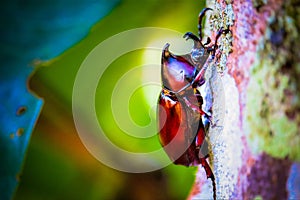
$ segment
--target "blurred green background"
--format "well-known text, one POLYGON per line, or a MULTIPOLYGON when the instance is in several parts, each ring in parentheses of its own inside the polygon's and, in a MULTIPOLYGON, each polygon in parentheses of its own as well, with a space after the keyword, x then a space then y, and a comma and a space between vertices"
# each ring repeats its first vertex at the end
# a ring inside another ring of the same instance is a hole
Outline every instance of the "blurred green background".
MULTIPOLYGON (((105 166, 95 159, 84 147, 77 134, 72 117, 72 92, 74 80, 78 69, 89 52, 98 44, 109 37, 129 29, 151 26, 172 29, 183 33, 189 31, 197 33, 197 17, 199 12, 204 6, 204 1, 173 1, 169 0, 161 1, 155 0, 141 1, 125 0, 119 2, 107 15, 95 24, 85 38, 54 59, 48 61, 42 60, 35 60, 36 70, 29 82, 29 86, 36 94, 44 99, 44 106, 32 135, 20 183, 14 199, 183 199, 187 197, 193 184, 196 169, 172 165, 158 171, 141 174, 132 174, 120 172, 105 166)), ((130 139, 117 126, 113 118, 110 108, 112 90, 120 77, 132 68, 143 64, 143 51, 134 51, 119 58, 108 67, 99 83, 101 87, 97 92, 96 103, 99 119, 105 130, 112 134, 113 141, 123 148, 138 151, 142 149, 152 150, 161 147, 156 136, 143 141, 130 139)), ((147 125, 150 121, 149 113, 150 106, 142 91, 137 91, 130 100, 130 113, 135 122, 140 125, 147 125)), ((149 37, 149 42, 156 39, 149 37)))

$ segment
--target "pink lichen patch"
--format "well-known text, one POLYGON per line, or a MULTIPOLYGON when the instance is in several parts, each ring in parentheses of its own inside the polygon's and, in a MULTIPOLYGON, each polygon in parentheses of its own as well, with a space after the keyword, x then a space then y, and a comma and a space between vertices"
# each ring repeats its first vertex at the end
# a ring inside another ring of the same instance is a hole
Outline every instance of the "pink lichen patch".
MULTIPOLYGON (((274 0, 268 1, 268 3, 260 8, 259 11, 253 6, 252 1, 247 1, 233 1, 233 9, 235 16, 235 23, 231 28, 233 35, 233 43, 232 52, 228 58, 228 66, 229 72, 234 78, 238 87, 240 95, 246 95, 246 91, 247 85, 249 81, 250 69, 254 62, 256 57, 258 46, 257 46, 263 38, 265 34, 269 18, 281 7, 283 1, 278 1, 274 0)), ((241 101, 240 103, 242 112, 245 102, 241 101)))
MULTIPOLYGON (((273 0, 273 1, 261 8, 259 12, 254 8, 251 1, 233 1, 233 8, 235 15, 236 20, 234 25, 231 29, 233 34, 233 49, 232 53, 228 56, 228 65, 229 72, 235 79, 239 89, 240 94, 245 95, 245 89, 247 86, 249 79, 249 70, 253 64, 255 60, 258 47, 257 46, 262 39, 265 33, 267 25, 267 21, 271 15, 272 12, 276 12, 280 7, 282 3, 273 0)), ((244 102, 240 102, 242 111, 243 109, 244 102)))

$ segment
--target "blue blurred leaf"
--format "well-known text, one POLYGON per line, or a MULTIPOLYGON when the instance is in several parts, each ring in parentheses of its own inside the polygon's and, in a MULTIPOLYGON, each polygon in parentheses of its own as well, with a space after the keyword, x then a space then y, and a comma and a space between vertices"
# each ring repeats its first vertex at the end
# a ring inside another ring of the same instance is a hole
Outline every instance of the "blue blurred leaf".
POLYGON ((1 54, 3 54, 5 59, 10 61, 14 59, 29 62, 37 58, 44 60, 45 59, 50 59, 57 56, 84 37, 94 23, 107 14, 118 1, 119 0, 76 0, 45 0, 41 1, 29 0, 16 0, 12 1, 6 0, 1 2, 0 12, 1 34, 0 42, 1 46, 1 54))
POLYGON ((13 78, 3 81, 4 75, 5 74, 1 73, 1 78, 0 93, 1 99, 0 114, 1 112, 0 121, 0 194, 1 199, 10 199, 17 185, 20 178, 20 174, 22 163, 24 159, 25 152, 27 148, 33 128, 39 114, 42 104, 42 100, 37 99, 29 93, 26 87, 26 74, 21 74, 17 75, 13 78))
POLYGON ((0 13, 0 21, 1 25, 0 30, 1 35, 0 40, 0 59, 1 63, 0 72, 0 99, 1 97, 0 110, 1 114, 0 119, 0 199, 11 199, 20 178, 21 168, 33 128, 37 119, 43 103, 41 99, 35 97, 27 90, 27 79, 34 69, 29 67, 30 63, 35 59, 51 59, 57 56, 80 40, 86 35, 93 24, 107 14, 116 4, 119 0, 79 0, 75 1, 71 0, 45 0, 41 1, 25 0, 6 0, 1 2, 0 13))

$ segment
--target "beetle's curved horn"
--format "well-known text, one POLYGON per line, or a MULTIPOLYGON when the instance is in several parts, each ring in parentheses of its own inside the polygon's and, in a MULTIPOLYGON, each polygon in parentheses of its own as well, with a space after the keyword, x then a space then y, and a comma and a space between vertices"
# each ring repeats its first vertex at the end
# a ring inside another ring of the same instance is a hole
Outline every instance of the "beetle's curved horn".
POLYGON ((163 48, 162 57, 162 64, 164 60, 164 59, 170 56, 169 48, 170 44, 168 43, 167 42, 163 48))

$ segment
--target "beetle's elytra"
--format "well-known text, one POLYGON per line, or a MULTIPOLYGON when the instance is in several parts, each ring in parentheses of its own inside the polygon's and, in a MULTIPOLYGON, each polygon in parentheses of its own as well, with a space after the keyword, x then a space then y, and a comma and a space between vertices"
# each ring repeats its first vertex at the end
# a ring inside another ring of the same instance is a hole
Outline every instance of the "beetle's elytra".
POLYGON ((201 164, 205 169, 207 177, 213 181, 214 199, 216 198, 216 190, 215 186, 214 175, 206 159, 209 155, 203 155, 200 149, 205 140, 207 127, 209 127, 209 115, 202 110, 203 99, 198 89, 196 89, 205 83, 204 75, 207 68, 213 61, 217 45, 217 41, 221 34, 228 32, 221 29, 216 36, 214 44, 210 45, 211 41, 209 37, 204 45, 202 42, 202 19, 206 12, 211 8, 204 8, 199 15, 199 37, 189 32, 183 36, 187 39, 192 39, 194 42, 194 46, 191 52, 185 55, 174 55, 169 50, 169 44, 166 44, 162 52, 161 69, 162 83, 163 87, 158 100, 158 116, 159 138, 164 149, 172 161, 176 164, 188 166, 192 166, 201 164), (207 119, 203 124, 202 116, 207 119))

